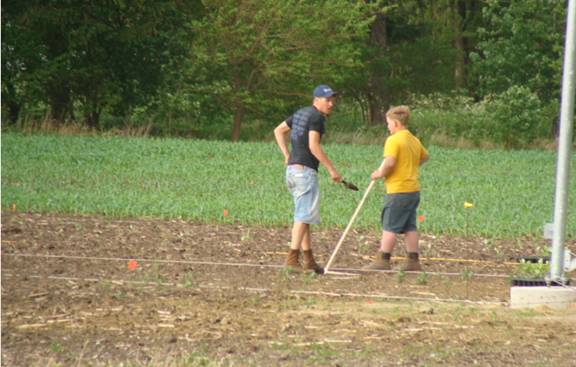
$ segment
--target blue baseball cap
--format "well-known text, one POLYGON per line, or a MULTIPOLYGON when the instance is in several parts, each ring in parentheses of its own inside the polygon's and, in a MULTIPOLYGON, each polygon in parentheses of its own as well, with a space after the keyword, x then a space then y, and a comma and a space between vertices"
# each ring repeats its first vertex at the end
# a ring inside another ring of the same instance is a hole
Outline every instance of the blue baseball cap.
POLYGON ((314 90, 313 96, 316 97, 321 97, 328 98, 336 95, 338 94, 331 89, 328 85, 318 85, 314 90))

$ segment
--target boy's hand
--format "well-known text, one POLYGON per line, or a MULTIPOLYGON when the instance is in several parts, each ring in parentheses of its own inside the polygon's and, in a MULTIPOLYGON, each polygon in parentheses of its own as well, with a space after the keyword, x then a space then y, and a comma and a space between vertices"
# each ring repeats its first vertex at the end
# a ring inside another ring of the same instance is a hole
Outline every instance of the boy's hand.
POLYGON ((372 172, 371 177, 372 180, 376 180, 382 178, 383 176, 380 170, 374 170, 376 171, 372 172))
POLYGON ((371 174, 371 178, 372 180, 376 180, 388 176, 394 167, 396 162, 396 158, 394 157, 386 157, 382 162, 379 168, 376 170, 371 174))

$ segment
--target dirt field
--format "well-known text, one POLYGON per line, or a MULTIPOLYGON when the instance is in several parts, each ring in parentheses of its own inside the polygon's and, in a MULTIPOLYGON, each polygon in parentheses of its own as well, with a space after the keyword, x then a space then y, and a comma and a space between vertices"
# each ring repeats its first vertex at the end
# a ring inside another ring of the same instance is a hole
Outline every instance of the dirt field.
MULTIPOLYGON (((509 276, 515 272, 518 257, 541 254, 547 243, 530 239, 509 241, 422 236, 423 273, 375 272, 358 276, 293 274, 281 269, 290 235, 289 228, 246 227, 239 224, 201 225, 178 221, 136 220, 115 220, 99 217, 79 217, 3 212, 2 223, 2 366, 473 366, 576 366, 576 308, 558 311, 545 308, 533 310, 509 310, 509 276)), ((352 272, 368 263, 377 245, 378 233, 351 231, 334 263, 334 270, 352 272)), ((312 232, 318 262, 326 263, 342 233, 341 229, 312 232)), ((567 245, 575 253, 576 242, 567 245)))

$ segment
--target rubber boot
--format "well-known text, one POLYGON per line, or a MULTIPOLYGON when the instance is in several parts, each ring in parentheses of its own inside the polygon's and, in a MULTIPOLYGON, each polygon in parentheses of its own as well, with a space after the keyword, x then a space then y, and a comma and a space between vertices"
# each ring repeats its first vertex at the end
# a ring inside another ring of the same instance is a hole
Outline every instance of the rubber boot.
POLYGON ((422 268, 419 261, 419 254, 417 253, 408 253, 408 257, 404 263, 404 264, 400 266, 398 270, 405 271, 420 271, 423 269, 422 268))
POLYGON ((370 264, 363 267, 362 266, 362 270, 391 270, 390 259, 391 254, 390 253, 386 253, 382 251, 378 251, 373 262, 370 264))
POLYGON ((307 250, 303 251, 303 266, 304 270, 310 271, 314 271, 317 274, 322 274, 324 273, 324 269, 316 263, 314 258, 313 255, 312 250, 307 250))
POLYGON ((298 250, 290 249, 284 265, 286 269, 290 269, 294 271, 302 271, 302 267, 299 262, 300 250, 298 250))

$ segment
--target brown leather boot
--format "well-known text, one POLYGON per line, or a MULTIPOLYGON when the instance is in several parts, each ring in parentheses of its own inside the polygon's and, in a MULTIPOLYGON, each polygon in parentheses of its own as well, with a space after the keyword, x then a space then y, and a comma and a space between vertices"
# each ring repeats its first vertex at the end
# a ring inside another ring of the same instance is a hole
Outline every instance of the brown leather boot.
POLYGON ((298 250, 290 249, 284 265, 286 269, 290 269, 294 271, 301 271, 302 267, 299 262, 300 250, 298 250))
POLYGON ((363 267, 362 266, 362 270, 389 270, 391 269, 390 260, 390 253, 386 253, 382 251, 378 251, 373 262, 370 264, 363 267))
POLYGON ((420 271, 423 269, 422 268, 419 261, 419 254, 417 253, 408 253, 408 257, 404 263, 404 264, 400 266, 398 270, 405 271, 420 271))
POLYGON ((312 250, 305 250, 307 251, 303 251, 303 268, 304 270, 313 271, 317 274, 323 274, 324 270, 323 268, 316 263, 312 253, 312 250))

